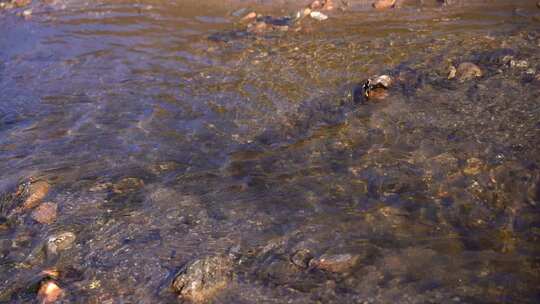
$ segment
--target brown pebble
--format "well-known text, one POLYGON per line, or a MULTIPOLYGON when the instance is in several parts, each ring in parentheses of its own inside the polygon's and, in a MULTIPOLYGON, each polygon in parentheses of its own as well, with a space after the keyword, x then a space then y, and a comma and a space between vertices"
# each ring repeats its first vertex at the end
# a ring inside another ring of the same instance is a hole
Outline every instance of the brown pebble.
POLYGON ((322 3, 318 0, 316 0, 312 2, 309 6, 310 9, 313 10, 320 9, 322 7, 322 3))
POLYGON ((35 207, 40 204, 44 197, 48 194, 49 190, 49 184, 45 181, 38 181, 31 184, 30 185, 28 190, 29 194, 29 196, 28 196, 23 204, 23 209, 31 209, 35 207))
POLYGON ((311 260, 310 266, 323 270, 331 272, 340 273, 346 272, 354 267, 358 263, 359 257, 358 255, 347 254, 343 254, 331 255, 325 254, 320 257, 316 259, 311 260))
POLYGON ((32 213, 31 216, 34 220, 42 224, 50 224, 54 222, 56 220, 57 216, 57 204, 55 203, 49 202, 45 202, 37 207, 32 213))
POLYGON ((300 268, 304 269, 308 268, 310 260, 312 259, 312 255, 308 249, 300 249, 293 254, 290 259, 291 263, 295 265, 300 268))
POLYGON ((58 270, 53 268, 54 269, 47 269, 42 271, 41 274, 42 275, 49 278, 53 279, 57 279, 58 278, 60 274, 58 270))
POLYGON ((23 7, 28 5, 33 1, 31 0, 12 0, 12 4, 13 4, 17 7, 23 7))
POLYGON ((471 79, 484 76, 483 75, 483 73, 481 69, 476 64, 469 62, 462 62, 457 68, 456 77, 461 81, 471 80, 471 79))
POLYGON ((60 299, 61 298, 63 294, 63 290, 53 281, 47 281, 42 284, 38 292, 38 297, 41 304, 46 304, 53 303, 60 299))
POLYGON ((127 177, 129 178, 124 178, 115 184, 113 186, 113 192, 117 194, 122 194, 130 192, 134 192, 138 190, 144 186, 144 181, 138 178, 132 177, 127 177))
POLYGON ((261 33, 265 31, 268 27, 268 25, 264 22, 257 22, 253 24, 248 28, 249 33, 250 32, 257 33, 261 33))
POLYGON ((382 88, 377 88, 369 91, 369 99, 373 101, 379 101, 383 100, 389 96, 389 94, 387 90, 382 88))
POLYGON ((328 11, 333 10, 335 6, 334 5, 333 0, 326 0, 323 5, 322 9, 328 11))
POLYGON ((252 11, 252 12, 249 13, 244 16, 244 17, 240 20, 244 22, 253 20, 253 19, 257 18, 257 13, 252 11))
POLYGON ((473 157, 467 160, 467 162, 466 166, 463 170, 463 173, 470 176, 477 175, 480 173, 483 167, 483 161, 477 158, 473 157))
POLYGON ((386 9, 394 7, 396 0, 378 0, 373 3, 373 7, 376 9, 386 9))

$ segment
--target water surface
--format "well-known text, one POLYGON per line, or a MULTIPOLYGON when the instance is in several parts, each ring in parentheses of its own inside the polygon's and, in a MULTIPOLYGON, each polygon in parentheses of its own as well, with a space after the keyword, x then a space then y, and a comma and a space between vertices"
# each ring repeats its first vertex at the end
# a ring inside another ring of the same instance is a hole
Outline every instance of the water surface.
POLYGON ((51 225, 36 224, 27 213, 10 217, 8 227, 0 230, 0 302, 27 303, 35 298, 35 281, 41 270, 55 268, 67 273, 59 282, 66 291, 65 303, 166 303, 179 301, 169 287, 170 279, 184 263, 209 255, 238 253, 251 262, 238 266, 234 282, 212 300, 216 303, 527 303, 539 302, 540 172, 540 18, 534 1, 482 1, 445 7, 408 5, 398 10, 375 12, 359 1, 343 11, 330 12, 328 21, 305 20, 298 31, 247 34, 234 12, 245 7, 276 16, 293 13, 299 6, 292 2, 143 1, 68 1, 32 4, 32 18, 18 17, 16 11, 0 12, 0 191, 13 192, 17 184, 30 178, 48 181, 52 188, 46 199, 59 205, 58 219, 51 225), (362 260, 348 273, 331 273, 315 269, 298 269, 288 263, 291 256, 300 249, 309 250, 315 257, 325 254, 358 254, 362 260), (386 72, 397 80, 384 101, 360 105, 350 102, 350 88, 365 78, 386 72), (36 250, 50 234, 68 230, 77 234, 76 246, 54 258, 35 258, 36 250), (448 66, 470 61, 481 67, 485 76, 469 81, 447 80, 448 66), (527 67, 511 66, 510 59, 527 61, 527 67))

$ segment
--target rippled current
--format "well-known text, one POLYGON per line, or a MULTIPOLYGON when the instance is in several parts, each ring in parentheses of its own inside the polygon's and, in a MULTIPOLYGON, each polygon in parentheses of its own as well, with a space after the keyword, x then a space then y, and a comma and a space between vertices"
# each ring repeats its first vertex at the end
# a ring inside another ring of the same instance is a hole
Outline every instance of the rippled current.
POLYGON ((24 181, 46 181, 51 187, 43 201, 57 203, 57 218, 50 224, 37 223, 28 212, 14 213, 5 198, 0 209, 0 303, 34 303, 43 270, 57 269, 64 303, 182 303, 182 299, 169 286, 181 266, 202 257, 233 254, 239 258, 228 286, 207 300, 212 303, 535 303, 540 301, 540 12, 535 1, 458 1, 442 7, 431 1, 413 1, 396 10, 374 11, 362 0, 341 3, 326 21, 306 20, 287 31, 248 33, 239 16, 251 10, 278 17, 291 14, 303 6, 295 1, 125 1, 34 0, 30 18, 17 15, 27 8, 0 11, 0 190, 7 198, 24 181), (395 81, 384 100, 359 104, 352 101, 350 90, 363 79, 382 74, 391 75, 395 81), (290 260, 300 250, 314 257, 343 253, 359 257, 356 263, 344 271, 296 267, 290 260), (43 243, 50 236, 63 231, 76 234, 74 246, 53 256, 42 254, 43 243), (482 69, 483 77, 463 81, 448 78, 448 67, 471 61, 482 69))

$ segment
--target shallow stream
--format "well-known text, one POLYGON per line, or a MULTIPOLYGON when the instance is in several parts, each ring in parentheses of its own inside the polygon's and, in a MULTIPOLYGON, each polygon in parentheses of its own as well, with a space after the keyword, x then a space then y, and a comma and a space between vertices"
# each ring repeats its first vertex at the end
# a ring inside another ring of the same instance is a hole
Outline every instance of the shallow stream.
POLYGON ((25 18, 19 15, 25 8, 0 11, 0 192, 4 194, 0 232, 0 303, 26 303, 35 301, 42 270, 57 269, 65 303, 174 303, 183 301, 170 287, 172 278, 184 264, 205 256, 233 255, 238 259, 228 286, 211 297, 211 303, 532 303, 540 301, 540 12, 534 1, 456 1, 451 5, 410 3, 398 9, 375 11, 360 0, 330 12, 328 21, 306 20, 287 31, 247 33, 240 13, 252 11, 274 16, 290 15, 302 7, 293 1, 99 1, 63 0, 31 3, 32 14, 25 18), (11 199, 20 183, 44 180, 51 186, 44 200, 58 204, 57 218, 50 224, 37 223, 28 212, 16 213, 11 199), (396 80, 382 101, 353 103, 350 91, 365 78, 386 73, 396 80), (359 258, 345 270, 331 271, 291 262, 299 251, 315 259, 323 255, 351 255, 359 258), (42 252, 46 238, 64 230, 76 234, 74 246, 53 256, 42 252), (482 77, 466 80, 448 79, 448 68, 470 61, 482 68, 482 77))

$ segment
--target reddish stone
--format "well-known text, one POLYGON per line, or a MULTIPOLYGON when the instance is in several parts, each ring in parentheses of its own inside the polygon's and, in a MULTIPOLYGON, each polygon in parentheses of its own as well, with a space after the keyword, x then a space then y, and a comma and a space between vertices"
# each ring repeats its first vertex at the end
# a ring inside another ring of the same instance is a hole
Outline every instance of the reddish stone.
POLYGON ((57 204, 49 202, 47 202, 42 204, 33 211, 31 215, 34 220, 42 224, 50 224, 54 222, 56 220, 57 216, 57 204))

